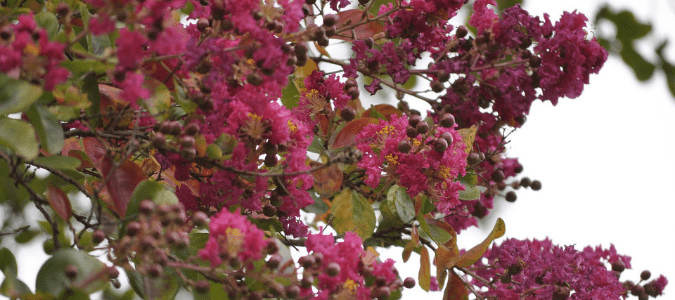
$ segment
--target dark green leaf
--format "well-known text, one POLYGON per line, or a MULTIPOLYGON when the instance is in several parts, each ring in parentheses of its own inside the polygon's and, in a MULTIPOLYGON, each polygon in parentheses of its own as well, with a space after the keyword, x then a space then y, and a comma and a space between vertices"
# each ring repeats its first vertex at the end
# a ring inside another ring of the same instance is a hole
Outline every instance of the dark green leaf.
POLYGON ((81 161, 74 157, 68 156, 55 155, 51 156, 41 156, 36 158, 33 163, 60 170, 69 170, 67 169, 73 170, 81 165, 81 161))
POLYGON ((31 84, 25 81, 15 79, 8 77, 4 74, 0 74, 0 115, 4 115, 14 113, 21 112, 29 108, 33 103, 39 99, 43 92, 42 88, 36 85, 31 84))
POLYGON ((46 150, 51 154, 59 154, 64 144, 64 133, 60 123, 46 107, 40 104, 34 104, 27 112, 28 117, 37 132, 41 145, 46 150))
MULTIPOLYGON (((54 255, 44 263, 37 274, 36 285, 36 291, 40 291, 47 292, 53 295, 61 295, 67 288, 71 284, 75 286, 85 284, 81 287, 86 293, 90 294, 102 289, 109 282, 99 279, 91 280, 90 276, 99 272, 104 272, 106 265, 92 256, 84 252, 69 248, 63 248, 54 253, 54 255), (78 274, 72 281, 67 278, 65 274, 65 268, 73 264, 78 270, 78 274)), ((103 275, 102 279, 106 278, 103 275)))
POLYGON ((620 52, 620 54, 624 62, 632 69, 635 74, 636 78, 640 81, 645 81, 651 78, 653 74, 655 69, 655 65, 651 63, 646 60, 636 51, 631 43, 624 43, 620 52))
POLYGON ((15 154, 24 158, 27 160, 33 160, 38 154, 39 147, 35 137, 35 132, 32 126, 28 123, 22 120, 12 119, 5 117, 0 119, 0 145, 1 145, 13 150, 15 154))
POLYGON ((0 248, 0 269, 6 277, 17 276, 18 272, 17 264, 15 258, 13 254, 9 249, 5 248, 0 248))

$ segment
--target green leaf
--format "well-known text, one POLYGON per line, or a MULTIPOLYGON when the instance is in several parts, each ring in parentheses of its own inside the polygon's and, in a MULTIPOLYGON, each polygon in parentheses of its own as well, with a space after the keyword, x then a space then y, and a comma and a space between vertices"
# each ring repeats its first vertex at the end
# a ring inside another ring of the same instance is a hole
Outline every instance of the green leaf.
POLYGON ((296 86, 289 76, 289 81, 286 87, 283 89, 281 101, 284 106, 289 109, 292 109, 298 106, 300 94, 296 86))
POLYGON ((157 120, 160 121, 167 119, 169 111, 171 107, 171 94, 167 87, 162 83, 156 79, 150 78, 145 81, 146 87, 150 90, 152 97, 143 100, 143 104, 150 114, 154 115, 157 120))
POLYGON ((353 190, 346 188, 339 194, 334 197, 331 212, 334 217, 332 224, 334 228, 339 234, 343 234, 348 231, 354 232, 364 240, 371 236, 376 224, 376 218, 373 208, 365 197, 353 190))
POLYGON ((139 183, 134 190, 126 211, 126 216, 130 216, 138 213, 140 202, 145 199, 149 199, 158 204, 173 204, 178 203, 178 199, 174 193, 168 190, 166 186, 162 183, 151 179, 146 179, 139 183))
POLYGON ((623 44, 620 54, 624 62, 632 69, 635 74, 636 78, 640 81, 645 81, 651 78, 653 74, 655 69, 655 65, 649 62, 642 57, 634 48, 632 42, 623 44))
POLYGON ((212 281, 209 281, 209 291, 206 293, 200 293, 195 290, 193 292, 193 300, 203 300, 218 299, 227 300, 231 299, 227 296, 227 292, 224 289, 223 284, 216 283, 212 281))
POLYGON ((17 264, 15 258, 13 254, 9 249, 5 248, 0 248, 0 269, 6 277, 13 276, 17 276, 18 270, 17 264))
POLYGON ((35 15, 35 19, 38 26, 44 28, 48 34, 49 40, 53 40, 56 35, 57 35, 59 27, 59 23, 56 15, 47 11, 43 11, 35 15))
POLYGON ((59 154, 64 144, 64 133, 60 123, 50 111, 44 106, 39 104, 35 104, 27 111, 27 115, 37 132, 41 144, 44 149, 51 154, 59 154))
MULTIPOLYGON (((96 73, 90 73, 84 78, 83 83, 82 92, 87 93, 87 100, 92 104, 86 109, 87 115, 95 116, 100 114, 100 101, 101 97, 96 73)), ((91 126, 95 128, 100 121, 98 118, 93 118, 89 120, 91 126)))
POLYGON ((503 236, 505 232, 505 225, 504 221, 499 217, 491 232, 485 240, 479 244, 475 246, 468 251, 461 255, 455 265, 459 267, 468 267, 472 265, 481 258, 493 240, 503 236))
POLYGON ((657 47, 655 51, 659 58, 662 70, 663 70, 666 76, 667 84, 672 96, 675 97, 675 66, 671 63, 667 61, 663 54, 663 50, 667 45, 667 41, 665 41, 658 47, 657 47))
POLYGON ((310 191, 310 195, 314 201, 314 204, 308 206, 302 209, 305 211, 319 215, 326 213, 330 207, 315 193, 317 192, 310 191))
POLYGON ((143 275, 133 269, 126 269, 125 267, 125 272, 129 280, 129 283, 132 288, 136 293, 139 296, 143 299, 147 299, 143 282, 143 275))
POLYGON ((475 200, 480 198, 481 190, 475 185, 477 182, 477 176, 474 174, 468 174, 464 177, 459 178, 459 182, 464 186, 465 190, 463 191, 459 191, 459 199, 464 200, 475 200))
POLYGON ((412 200, 407 192, 407 189, 403 187, 397 185, 393 185, 387 192, 387 202, 392 211, 396 213, 400 219, 406 224, 414 220, 415 216, 415 208, 412 200))
POLYGON ((73 78, 78 78, 83 75, 89 72, 97 73, 95 74, 99 75, 106 74, 108 70, 112 69, 113 66, 104 63, 98 60, 90 59, 84 59, 80 60, 66 60, 61 62, 60 65, 67 69, 71 72, 73 78))
POLYGON ((32 126, 28 123, 22 120, 16 120, 5 117, 0 119, 0 145, 1 145, 13 150, 15 154, 24 158, 27 160, 33 160, 38 155, 39 147, 35 137, 35 132, 32 126))
POLYGON ((73 170, 81 165, 81 161, 74 157, 68 156, 55 155, 51 156, 41 156, 34 159, 33 163, 60 170, 73 170))
POLYGON ((89 294, 93 293, 104 288, 108 283, 105 276, 92 280, 91 277, 100 272, 104 272, 107 267, 105 264, 87 253, 70 248, 63 248, 58 251, 42 265, 37 275, 36 284, 36 291, 40 291, 47 292, 53 295, 60 295, 67 289, 69 285, 77 286, 81 285, 82 290, 89 294), (75 266, 78 270, 78 274, 72 281, 65 276, 65 268, 71 265, 75 266))
POLYGON ((4 74, 0 74, 0 115, 4 115, 14 113, 21 112, 29 108, 33 103, 39 99, 43 92, 42 88, 36 85, 31 84, 25 81, 15 79, 8 77, 4 74))
POLYGON ((420 228, 422 228, 422 232, 432 239, 432 240, 438 244, 444 244, 449 241, 453 238, 452 234, 451 234, 444 229, 437 226, 433 224, 428 224, 424 217, 420 213, 417 219, 420 224, 420 228))
POLYGON ((32 294, 30 288, 23 282, 14 276, 6 276, 5 280, 4 280, 0 286, 0 295, 3 295, 13 299, 19 298, 26 299, 21 296, 32 294))

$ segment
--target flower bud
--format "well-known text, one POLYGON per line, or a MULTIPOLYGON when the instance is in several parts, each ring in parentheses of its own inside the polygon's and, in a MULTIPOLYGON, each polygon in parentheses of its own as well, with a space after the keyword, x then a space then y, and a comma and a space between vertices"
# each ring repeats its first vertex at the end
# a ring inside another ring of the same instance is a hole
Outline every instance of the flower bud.
POLYGON ((529 177, 525 177, 520 180, 520 186, 524 187, 526 188, 530 186, 532 182, 529 177))
POLYGON ((139 232, 141 228, 141 224, 139 222, 135 221, 131 221, 131 222, 127 224, 126 229, 126 234, 133 237, 134 236, 139 232))
POLYGON ((492 181, 496 182, 500 182, 504 180, 505 179, 505 175, 504 175, 503 171, 499 170, 497 170, 493 172, 491 177, 492 181))
POLYGON ((278 256, 273 256, 265 263, 267 267, 271 269, 275 269, 280 265, 281 261, 280 257, 278 256))
POLYGON ((570 293, 571 293, 569 288, 564 286, 556 286, 556 288, 553 294, 553 300, 563 300, 567 299, 570 295, 570 293))
POLYGON ((406 135, 411 138, 415 138, 419 133, 415 127, 411 126, 407 126, 406 129, 406 135))
POLYGON ((415 279, 411 277, 408 277, 404 280, 403 285, 404 287, 408 289, 411 289, 415 287, 416 283, 415 279))
POLYGON ((268 155, 270 154, 266 155, 264 162, 265 166, 270 167, 275 167, 278 163, 278 159, 276 155, 268 155))
POLYGON ((112 282, 112 286, 116 289, 117 289, 121 288, 121 284, 119 280, 115 279, 110 281, 112 282))
POLYGON ((407 153, 411 151, 412 147, 411 142, 406 139, 404 139, 400 141, 397 148, 401 153, 407 153))
POLYGON ((286 292, 286 298, 290 299, 294 299, 298 297, 301 291, 299 286, 297 285, 291 284, 293 285, 290 285, 285 288, 286 292))
POLYGON ((161 133, 156 133, 151 139, 151 143, 153 147, 158 148, 163 148, 166 144, 166 140, 165 136, 161 133))
POLYGON ((323 21, 324 26, 331 26, 336 25, 339 21, 339 16, 336 14, 329 14, 325 16, 324 17, 323 21))
POLYGON ((447 128, 448 128, 452 127, 455 123, 455 119, 453 115, 448 113, 446 113, 442 115, 440 119, 440 126, 447 128))
POLYGON ((156 278, 161 276, 163 272, 163 268, 160 265, 156 264, 151 264, 153 265, 146 266, 145 270, 147 275, 153 278, 156 278))
POLYGON ((335 262, 331 262, 326 269, 326 274, 330 276, 330 277, 334 277, 338 275, 339 274, 341 270, 340 265, 335 262))
POLYGON ((457 38, 464 38, 468 33, 468 29, 466 26, 462 25, 461 25, 457 28, 456 33, 457 38))
POLYGON ((415 127, 422 119, 420 115, 411 115, 409 118, 408 122, 410 126, 415 127))
POLYGON ((271 217, 276 216, 277 212, 277 210, 274 206, 268 205, 263 207, 263 214, 268 217, 271 217))
POLYGON ((208 19, 204 18, 200 18, 197 23, 197 29, 201 32, 205 32, 203 31, 207 29, 206 28, 210 27, 210 25, 208 19))
POLYGON ((542 188, 542 184, 539 180, 535 180, 531 183, 530 187, 532 190, 537 191, 541 189, 542 188))
POLYGON ((363 40, 367 47, 372 49, 372 48, 374 45, 374 41, 372 37, 367 37, 363 40))
POLYGON ((340 117, 346 121, 348 122, 352 120, 356 117, 356 114, 355 109, 349 106, 345 106, 342 110, 340 114, 340 117))
POLYGON ((612 263, 612 270, 618 272, 622 272, 624 271, 626 267, 624 263, 620 260, 619 260, 612 263))
POLYGON ((68 4, 66 3, 60 3, 58 6, 57 4, 56 11, 60 18, 66 18, 70 13, 70 8, 68 4))
POLYGON ((181 157, 186 160, 189 161, 193 160, 196 158, 197 152, 196 154, 196 149, 192 148, 185 148, 180 151, 180 153, 181 157))
POLYGON ((264 250, 265 250, 266 254, 272 255, 273 254, 277 253, 279 249, 275 241, 273 240, 269 240, 264 250))
POLYGON ((441 153, 445 152, 448 147, 448 144, 446 140, 441 138, 442 139, 437 139, 434 143, 433 147, 435 151, 441 153))
POLYGON ((651 272, 649 270, 645 270, 640 274, 641 280, 648 280, 651 276, 651 272))
POLYGON ((304 288, 308 288, 312 286, 314 283, 314 277, 310 274, 303 274, 303 277, 300 282, 300 286, 304 288))
POLYGON ((517 198, 517 196, 515 192, 513 191, 509 191, 506 195, 505 197, 506 201, 511 202, 515 202, 517 198))
POLYGON ((447 145, 451 145, 453 141, 453 137, 449 132, 445 132, 440 135, 440 138, 446 140, 446 142, 449 144, 447 145))
POLYGON ((109 278, 113 279, 118 277, 120 273, 118 269, 116 267, 112 266, 110 266, 106 271, 107 274, 109 278))
POLYGON ((439 80, 435 80, 431 82, 431 85, 430 85, 433 92, 438 93, 442 92, 445 88, 442 82, 438 81, 439 80))
POLYGON ((93 232, 92 237, 92 241, 96 244, 98 244, 104 241, 106 237, 105 233, 101 230, 97 230, 93 232))
POLYGON ((423 134, 427 133, 429 129, 429 125, 427 122, 423 121, 420 121, 415 127, 418 133, 423 134))
POLYGON ((302 267, 307 268, 311 268, 315 261, 314 257, 308 255, 308 256, 299 257, 298 262, 302 267))
POLYGON ((467 158, 467 162, 469 165, 473 165, 479 162, 480 161, 479 154, 474 152, 472 153, 470 153, 467 158))

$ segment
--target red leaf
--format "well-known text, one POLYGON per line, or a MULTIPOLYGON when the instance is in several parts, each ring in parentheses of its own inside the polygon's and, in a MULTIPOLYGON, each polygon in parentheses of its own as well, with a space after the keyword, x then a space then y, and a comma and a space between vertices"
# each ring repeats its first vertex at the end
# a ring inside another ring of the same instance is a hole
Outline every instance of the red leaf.
POLYGON ((111 197, 114 204, 114 208, 119 217, 124 217, 130 200, 134 190, 139 183, 147 178, 141 167, 128 159, 116 168, 114 167, 114 163, 110 157, 106 155, 101 162, 101 173, 104 179, 109 178, 106 183, 106 187, 111 197))
POLYGON ((70 201, 67 195, 58 187, 48 183, 47 188, 47 199, 50 205, 54 210, 61 218, 67 222, 69 222, 69 220, 72 215, 72 209, 70 201))
POLYGON ((105 156, 106 152, 106 147, 95 138, 90 137, 88 138, 83 138, 82 143, 84 147, 84 151, 87 155, 93 164, 96 169, 100 172, 102 172, 102 161, 105 156))
POLYGON ((450 270, 447 285, 445 289, 444 294, 443 300, 461 300, 468 299, 468 290, 464 284, 463 281, 454 271, 450 270))
POLYGON ((343 172, 337 165, 333 165, 328 167, 317 170, 311 173, 314 178, 314 182, 313 189, 318 193, 320 197, 327 198, 331 196, 341 190, 343 178, 343 172))
POLYGON ((341 131, 336 134, 333 142, 331 146, 332 150, 346 146, 355 144, 356 140, 356 136, 362 131, 364 127, 370 124, 378 124, 379 120, 372 118, 366 117, 368 118, 361 118, 350 121, 341 131))
POLYGON ((72 137, 71 138, 65 139, 63 147, 61 151, 61 155, 73 157, 79 159, 81 163, 78 169, 93 168, 94 166, 89 158, 85 154, 85 150, 80 142, 80 138, 72 137))
MULTIPOLYGON (((351 34, 352 30, 345 31, 338 35, 331 37, 332 38, 348 41, 352 41, 353 39, 360 40, 368 37, 372 37, 379 33, 384 32, 384 27, 381 23, 374 21, 370 21, 366 23, 353 28, 355 35, 353 38, 351 34)), ((338 15, 340 20, 336 27, 339 29, 346 26, 351 26, 367 19, 362 19, 364 11, 359 9, 352 9, 338 12, 338 15)), ((372 14, 368 13, 369 17, 372 18, 372 14)))
POLYGON ((363 116, 368 117, 374 117, 370 114, 373 110, 378 112, 383 116, 387 119, 385 120, 391 121, 391 115, 396 114, 399 118, 402 114, 402 111, 401 111, 397 108, 391 105, 387 104, 380 104, 373 106, 364 112, 363 116))

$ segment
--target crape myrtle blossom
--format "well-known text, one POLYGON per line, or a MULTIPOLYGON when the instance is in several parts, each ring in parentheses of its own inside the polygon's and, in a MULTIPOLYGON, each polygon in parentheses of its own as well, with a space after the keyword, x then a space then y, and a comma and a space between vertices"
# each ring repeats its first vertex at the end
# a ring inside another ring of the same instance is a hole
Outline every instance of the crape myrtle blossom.
POLYGON ((367 177, 364 182, 375 189, 382 179, 389 183, 395 183, 406 188, 409 195, 414 197, 423 192, 432 198, 438 210, 445 214, 450 213, 452 208, 459 204, 458 191, 463 190, 463 186, 456 180, 459 175, 466 175, 466 157, 465 146, 459 133, 453 128, 435 127, 435 131, 427 138, 422 135, 410 139, 406 134, 406 128, 409 122, 407 116, 400 116, 392 115, 390 121, 380 120, 378 124, 368 124, 357 137, 357 149, 363 152, 363 159, 358 163, 359 167, 365 169, 367 177), (434 149, 430 142, 434 139, 440 139, 442 134, 448 132, 452 137, 452 143, 440 152, 434 149), (402 152, 399 146, 400 141, 408 141, 413 147, 407 152, 402 152))
POLYGON ((212 266, 217 266, 223 263, 223 259, 232 258, 237 258, 244 263, 261 258, 266 253, 263 253, 264 248, 267 244, 267 240, 263 232, 254 225, 243 215, 238 211, 230 212, 226 209, 222 209, 219 213, 212 217, 209 226, 209 239, 204 248, 199 251, 199 256, 203 259, 210 261, 212 266))

